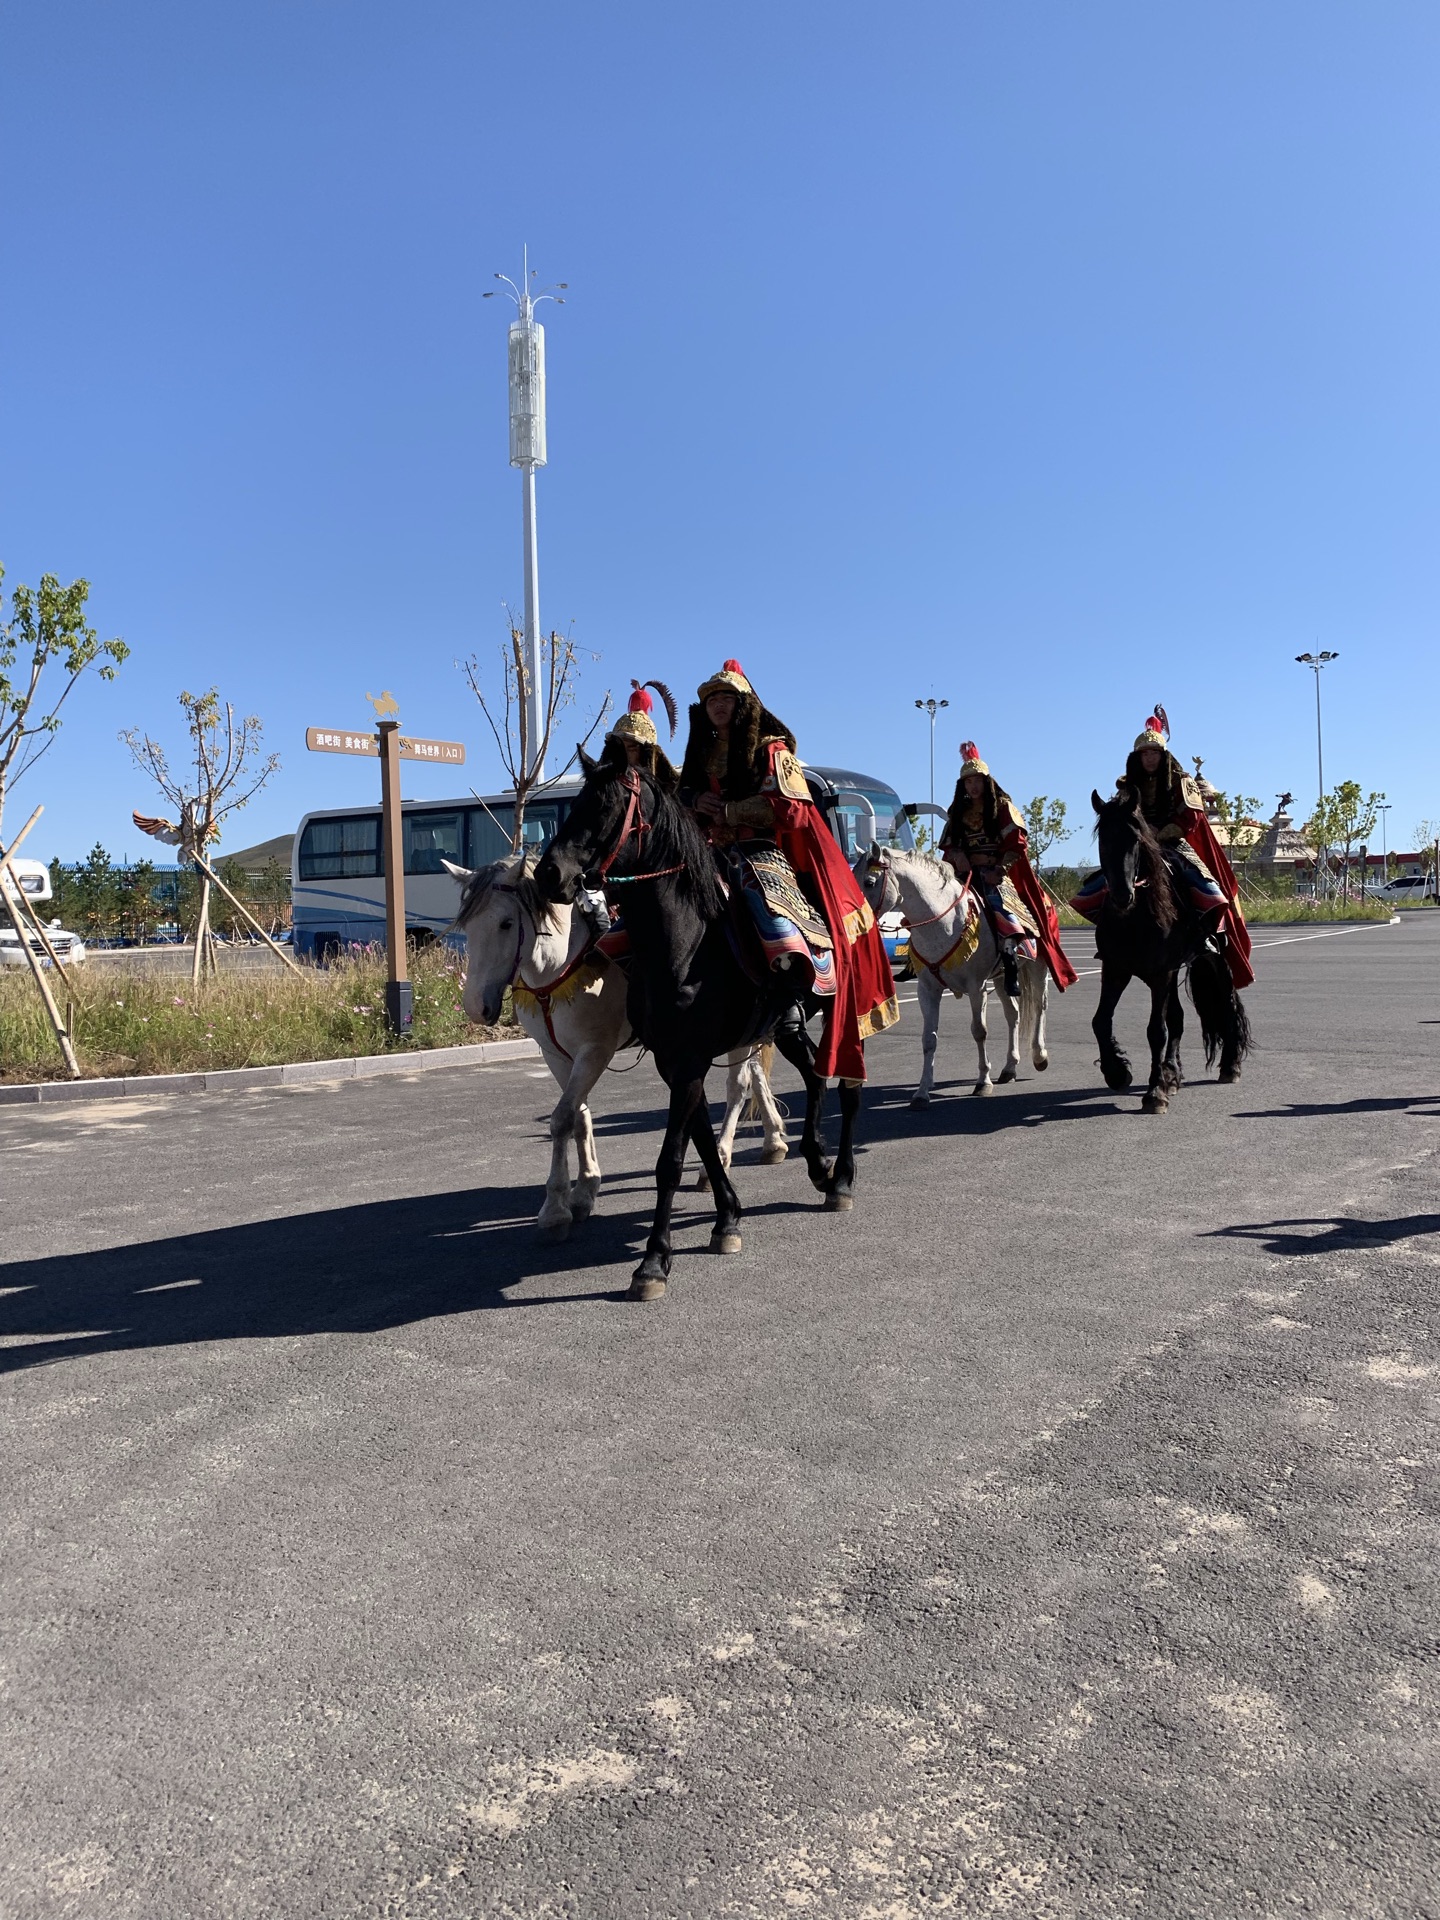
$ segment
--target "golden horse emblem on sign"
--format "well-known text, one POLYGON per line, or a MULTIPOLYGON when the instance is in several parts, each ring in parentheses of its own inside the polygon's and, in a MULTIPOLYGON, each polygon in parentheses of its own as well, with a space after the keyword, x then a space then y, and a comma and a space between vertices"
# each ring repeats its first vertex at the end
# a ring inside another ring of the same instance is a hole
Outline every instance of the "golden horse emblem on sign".
POLYGON ((398 719, 400 709, 392 693, 385 689, 380 697, 373 696, 367 692, 366 699, 372 705, 377 720, 398 719))

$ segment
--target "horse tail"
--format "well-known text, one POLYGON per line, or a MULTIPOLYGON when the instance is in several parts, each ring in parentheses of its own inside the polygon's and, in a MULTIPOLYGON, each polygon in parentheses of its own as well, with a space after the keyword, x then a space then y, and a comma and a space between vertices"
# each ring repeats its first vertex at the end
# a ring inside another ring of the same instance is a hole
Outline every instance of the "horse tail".
POLYGON ((1200 1017, 1207 1069, 1214 1065, 1217 1055, 1228 1057, 1238 1064, 1252 1047, 1252 1035, 1247 1012, 1234 987, 1225 955, 1206 946, 1191 959, 1187 977, 1191 999, 1200 1017))

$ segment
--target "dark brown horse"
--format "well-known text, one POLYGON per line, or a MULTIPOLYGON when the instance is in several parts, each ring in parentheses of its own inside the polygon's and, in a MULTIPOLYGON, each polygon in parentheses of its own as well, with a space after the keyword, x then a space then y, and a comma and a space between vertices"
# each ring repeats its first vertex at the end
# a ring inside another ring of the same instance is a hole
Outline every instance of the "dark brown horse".
POLYGON ((1093 791, 1100 863, 1109 891, 1096 926, 1097 951, 1102 965, 1100 1002, 1091 1025, 1100 1046, 1102 1072, 1108 1085, 1119 1090, 1133 1084, 1132 1065, 1114 1037, 1113 1012, 1132 978, 1139 977, 1151 990, 1151 1016, 1147 1029, 1152 1054, 1150 1081, 1141 1107, 1148 1113, 1164 1113, 1183 1080, 1179 1049, 1185 1023, 1178 982, 1184 973, 1202 1026, 1207 1068, 1219 1057, 1221 1083, 1237 1082, 1251 1038, 1248 1016, 1231 980, 1225 955, 1208 937, 1204 923, 1184 901, 1162 847, 1144 817, 1134 793, 1122 782, 1114 798, 1105 802, 1093 791))

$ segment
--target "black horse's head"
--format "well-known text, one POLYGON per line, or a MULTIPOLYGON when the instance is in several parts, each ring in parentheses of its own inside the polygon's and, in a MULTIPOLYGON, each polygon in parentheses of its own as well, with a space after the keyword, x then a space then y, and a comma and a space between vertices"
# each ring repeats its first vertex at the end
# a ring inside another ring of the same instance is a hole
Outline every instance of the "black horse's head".
POLYGON ((1138 886, 1151 881, 1151 907, 1155 918, 1166 925, 1175 918, 1174 899, 1161 846, 1145 818, 1136 792, 1122 780, 1113 798, 1105 801, 1092 789, 1092 805, 1096 814, 1099 863, 1108 887, 1109 905, 1119 914, 1128 914, 1136 904, 1138 886))
POLYGON ((556 902, 571 901, 584 879, 638 882, 647 877, 677 882, 709 918, 720 910, 722 898, 710 850, 689 815, 643 766, 619 766, 592 759, 582 751, 579 758, 586 779, 560 831, 552 839, 536 869, 534 879, 543 898, 556 902))
POLYGON ((542 897, 553 902, 571 902, 587 876, 595 876, 608 855, 614 854, 615 871, 623 871, 624 849, 618 848, 634 791, 638 808, 650 803, 647 777, 641 769, 633 770, 633 780, 626 781, 627 770, 592 758, 581 748, 578 755, 585 781, 560 831, 552 838, 535 870, 535 880, 542 897))

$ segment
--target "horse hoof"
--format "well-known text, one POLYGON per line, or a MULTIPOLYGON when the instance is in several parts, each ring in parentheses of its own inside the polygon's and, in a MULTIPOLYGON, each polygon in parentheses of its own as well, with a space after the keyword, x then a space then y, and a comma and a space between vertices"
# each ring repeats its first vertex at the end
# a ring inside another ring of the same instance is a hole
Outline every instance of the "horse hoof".
POLYGON ((1048 1053, 1044 1054, 1032 1055, 1032 1064, 1035 1072, 1043 1072, 1048 1069, 1049 1061, 1048 1053))
POLYGON ((826 1195, 823 1210, 829 1212, 845 1212, 853 1210, 854 1202, 853 1197, 849 1195, 831 1193, 826 1195))
POLYGON ((659 1278, 636 1278, 631 1281, 626 1297, 632 1300, 646 1302, 657 1300, 665 1295, 667 1288, 667 1281, 659 1278))
POLYGON ((1013 1082, 1017 1079, 1017 1075, 1015 1071, 1008 1068, 1005 1068, 998 1077, 998 1084, 1007 1084, 1013 1082))
POLYGON ((698 1193, 709 1193, 711 1189, 710 1181, 708 1175, 702 1172, 695 1182, 694 1191, 698 1193))
POLYGON ((722 1230, 717 1228, 712 1233, 709 1245, 710 1252, 719 1255, 737 1255, 742 1249, 742 1235, 736 1230, 722 1230))
POLYGON ((1104 1075, 1107 1086, 1113 1090, 1127 1090, 1133 1083, 1133 1073, 1127 1068, 1106 1071, 1104 1075))
POLYGON ((1162 1115, 1168 1113, 1168 1100, 1162 1095, 1147 1093, 1142 1100, 1141 1107, 1142 1112, 1153 1115, 1162 1115))
POLYGON ((788 1157, 788 1148, 783 1145, 766 1149, 762 1152, 761 1165, 778 1165, 788 1157))
POLYGON ((917 1093, 909 1100, 909 1107, 913 1110, 921 1110, 927 1108, 932 1102, 931 1096, 917 1093))
POLYGON ((987 1080, 976 1085, 972 1091, 972 1097, 985 1097, 994 1093, 994 1084, 987 1080))
POLYGON ((542 1238, 553 1243, 561 1243, 567 1240, 570 1234, 572 1221, 569 1219, 538 1222, 542 1238))
POLYGON ((1222 1070, 1218 1077, 1220 1085, 1236 1084, 1242 1076, 1239 1067, 1228 1070, 1222 1070))

